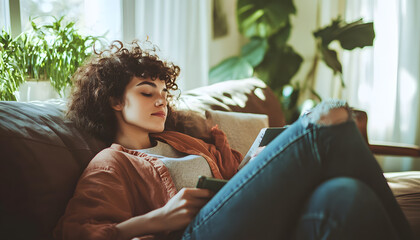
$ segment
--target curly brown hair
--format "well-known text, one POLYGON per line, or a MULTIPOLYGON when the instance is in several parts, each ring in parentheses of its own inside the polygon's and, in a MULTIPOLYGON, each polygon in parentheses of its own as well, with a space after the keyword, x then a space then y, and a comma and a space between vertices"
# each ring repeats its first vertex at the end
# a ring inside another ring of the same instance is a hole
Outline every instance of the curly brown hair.
MULTIPOLYGON (((146 50, 141 48, 136 40, 126 48, 121 41, 114 41, 109 48, 98 53, 96 50, 94 56, 86 63, 78 69, 73 77, 73 87, 67 112, 67 117, 74 122, 76 126, 103 140, 107 143, 111 143, 114 139, 116 133, 117 121, 113 110, 111 107, 110 99, 122 100, 124 92, 126 87, 133 77, 157 79, 165 81, 167 90, 177 90, 178 86, 175 82, 180 72, 180 68, 172 63, 163 61, 157 56, 155 47, 146 50)), ((168 121, 170 121, 171 109, 168 105, 168 121)))

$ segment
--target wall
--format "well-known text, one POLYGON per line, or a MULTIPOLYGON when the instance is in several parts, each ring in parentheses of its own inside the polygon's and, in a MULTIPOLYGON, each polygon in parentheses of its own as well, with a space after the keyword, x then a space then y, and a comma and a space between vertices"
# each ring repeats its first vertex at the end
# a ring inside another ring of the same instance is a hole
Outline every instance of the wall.
POLYGON ((316 27, 317 12, 316 14, 317 1, 293 0, 298 13, 291 18, 292 28, 291 35, 288 42, 294 49, 295 51, 299 53, 304 60, 298 72, 292 81, 302 81, 305 77, 312 63, 313 58, 315 51, 315 42, 312 33, 316 27))
POLYGON ((246 40, 242 37, 238 30, 236 16, 236 0, 225 0, 221 1, 223 11, 226 15, 226 19, 228 24, 228 32, 225 36, 214 39, 212 34, 210 35, 209 48, 209 64, 211 68, 216 65, 228 57, 232 56, 236 56, 240 54, 241 47, 246 40))
MULTIPOLYGON (((316 44, 313 32, 318 29, 326 26, 330 24, 332 19, 344 14, 345 0, 320 0, 314 1, 298 0, 293 0, 298 13, 292 17, 292 30, 289 42, 297 52, 301 55, 304 60, 299 71, 292 80, 294 82, 299 82, 304 80, 313 62, 316 49, 316 44)), ((339 79, 334 78, 332 70, 325 65, 321 60, 318 65, 316 77, 317 81, 313 85, 314 89, 324 98, 339 97, 340 91, 339 92, 340 84, 339 79)))

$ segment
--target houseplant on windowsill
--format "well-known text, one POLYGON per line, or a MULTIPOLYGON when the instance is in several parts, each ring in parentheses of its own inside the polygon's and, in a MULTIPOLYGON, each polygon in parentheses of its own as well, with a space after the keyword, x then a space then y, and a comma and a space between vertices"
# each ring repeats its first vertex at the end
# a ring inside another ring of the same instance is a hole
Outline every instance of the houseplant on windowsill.
MULTIPOLYGON (((82 36, 75 27, 75 22, 71 22, 64 24, 63 17, 56 19, 50 24, 38 25, 32 20, 32 30, 23 33, 14 39, 4 30, 0 37, 0 47, 1 51, 0 68, 0 100, 16 100, 18 95, 17 92, 24 82, 39 82, 46 81, 50 83, 52 87, 59 96, 63 97, 67 87, 71 86, 71 76, 83 62, 87 58, 91 55, 93 45, 102 37, 86 36, 82 36)), ((46 88, 42 91, 48 91, 46 88)))

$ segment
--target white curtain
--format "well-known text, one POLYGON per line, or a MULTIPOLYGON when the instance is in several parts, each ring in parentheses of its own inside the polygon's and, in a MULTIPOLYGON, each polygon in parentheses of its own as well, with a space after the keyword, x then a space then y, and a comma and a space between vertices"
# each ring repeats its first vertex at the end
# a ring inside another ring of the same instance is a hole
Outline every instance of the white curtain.
MULTIPOLYGON (((362 17, 367 21, 374 21, 376 37, 373 48, 360 50, 343 53, 343 64, 344 78, 348 86, 343 91, 343 98, 348 100, 350 104, 367 111, 369 118, 368 134, 370 139, 380 141, 388 141, 411 144, 420 144, 420 118, 419 98, 420 86, 420 14, 420 2, 416 0, 353 0, 347 1, 346 12, 346 20, 351 21, 362 17)), ((411 158, 402 160, 401 170, 410 170, 412 163, 411 158)), ((392 162, 384 162, 385 167, 392 162)))
POLYGON ((209 44, 211 29, 211 14, 211 0, 156 0, 152 1, 148 0, 137 0, 134 5, 135 9, 134 30, 134 36, 141 41, 147 38, 159 47, 162 56, 167 60, 171 61, 180 66, 181 70, 181 76, 178 85, 183 91, 208 84, 209 58, 209 44))
POLYGON ((181 74, 177 84, 183 91, 208 84, 209 58, 209 45, 211 29, 211 0, 123 0, 85 0, 84 24, 88 27, 90 33, 101 34, 107 33, 107 40, 121 40, 125 42, 131 42, 136 39, 142 41, 148 39, 159 48, 159 55, 166 60, 173 62, 181 67, 181 74))
POLYGON ((178 81, 178 85, 182 91, 202 86, 207 85, 208 81, 209 61, 209 44, 211 33, 211 0, 123 0, 85 0, 84 7, 83 24, 89 34, 100 35, 106 33, 106 37, 109 41, 118 40, 125 42, 131 42, 136 39, 142 41, 148 39, 159 48, 159 56, 169 61, 173 62, 181 68, 181 74, 178 81))
POLYGON ((10 23, 9 6, 9 1, 7 0, 0 0, 0 32, 2 29, 9 30, 10 28, 10 23))

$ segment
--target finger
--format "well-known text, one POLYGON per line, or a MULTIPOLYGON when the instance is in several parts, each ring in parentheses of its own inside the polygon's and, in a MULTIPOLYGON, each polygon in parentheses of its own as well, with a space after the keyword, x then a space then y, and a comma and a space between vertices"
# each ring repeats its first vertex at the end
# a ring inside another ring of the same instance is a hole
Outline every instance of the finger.
POLYGON ((196 198, 188 200, 187 199, 187 203, 185 203, 189 206, 197 207, 201 207, 205 205, 209 202, 210 198, 196 198))
POLYGON ((188 197, 197 198, 211 198, 214 194, 213 192, 207 189, 195 188, 185 188, 183 189, 184 193, 184 196, 188 197))

